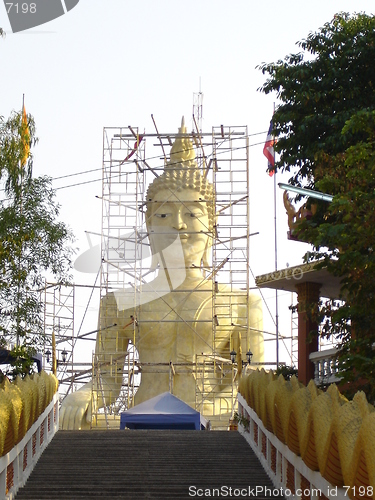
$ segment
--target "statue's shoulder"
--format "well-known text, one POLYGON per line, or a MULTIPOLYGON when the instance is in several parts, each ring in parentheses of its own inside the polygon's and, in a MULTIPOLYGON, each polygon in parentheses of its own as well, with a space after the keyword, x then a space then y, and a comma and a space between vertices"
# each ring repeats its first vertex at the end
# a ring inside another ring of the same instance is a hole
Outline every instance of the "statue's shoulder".
POLYGON ((101 297, 100 304, 100 310, 99 314, 100 322, 100 328, 106 328, 117 323, 117 304, 113 293, 108 293, 101 297))
POLYGON ((116 300, 114 292, 109 292, 107 293, 101 297, 100 302, 101 308, 106 307, 112 307, 116 306, 116 300))

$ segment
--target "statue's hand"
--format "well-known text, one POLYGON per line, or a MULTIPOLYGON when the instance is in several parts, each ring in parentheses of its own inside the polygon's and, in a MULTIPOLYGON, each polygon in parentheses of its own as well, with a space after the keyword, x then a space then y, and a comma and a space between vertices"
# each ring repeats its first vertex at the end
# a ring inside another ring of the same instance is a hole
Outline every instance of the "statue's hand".
POLYGON ((68 395, 63 401, 60 411, 59 419, 60 423, 60 429, 67 430, 81 430, 90 428, 92 413, 92 394, 91 387, 84 387, 81 389, 68 395))

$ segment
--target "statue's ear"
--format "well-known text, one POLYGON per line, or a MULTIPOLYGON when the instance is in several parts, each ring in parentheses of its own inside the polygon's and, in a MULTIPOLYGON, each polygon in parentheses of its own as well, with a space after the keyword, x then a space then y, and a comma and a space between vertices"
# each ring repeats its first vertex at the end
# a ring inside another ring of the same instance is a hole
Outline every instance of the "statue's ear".
POLYGON ((148 219, 146 217, 146 225, 149 243, 150 245, 151 253, 152 257, 150 269, 151 271, 155 271, 159 266, 160 264, 159 255, 155 250, 153 243, 152 238, 150 238, 150 228, 148 223, 148 219))
POLYGON ((211 249, 212 245, 212 238, 209 238, 207 241, 206 245, 202 258, 202 263, 203 267, 208 268, 210 268, 212 265, 212 253, 211 249))
MULTIPOLYGON (((206 245, 202 259, 202 263, 203 267, 210 268, 212 267, 212 253, 211 249, 213 245, 214 237, 216 233, 215 229, 213 227, 213 231, 211 228, 210 233, 209 231, 210 236, 207 241, 206 245)), ((214 223, 216 226, 217 222, 217 217, 214 217, 214 223)))

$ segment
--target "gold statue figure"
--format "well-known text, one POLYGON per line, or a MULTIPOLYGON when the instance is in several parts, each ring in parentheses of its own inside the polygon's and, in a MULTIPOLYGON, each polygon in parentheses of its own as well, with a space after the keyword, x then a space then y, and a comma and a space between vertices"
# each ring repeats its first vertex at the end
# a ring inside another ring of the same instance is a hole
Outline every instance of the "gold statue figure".
MULTIPOLYGON (((139 354, 139 363, 142 370, 140 387, 135 395, 135 405, 171 389, 174 394, 194 408, 196 393, 195 365, 199 356, 203 355, 224 357, 228 359, 231 348, 237 352, 238 370, 242 369, 243 354, 251 349, 254 361, 262 362, 264 357, 261 299, 256 295, 237 290, 233 292, 228 284, 215 284, 215 311, 220 317, 219 333, 213 341, 213 284, 211 260, 211 251, 216 220, 214 188, 197 167, 194 150, 183 120, 163 173, 150 184, 146 196, 146 224, 153 258, 152 267, 158 270, 158 275, 152 282, 143 284, 136 304, 125 289, 106 294, 101 303, 96 350, 103 362, 110 360, 110 353, 126 353, 129 341, 134 342, 139 354), (170 362, 174 365, 173 386, 170 379, 170 362)), ((87 384, 83 388, 65 397, 60 414, 60 424, 63 429, 82 429, 90 426, 93 399, 101 406, 101 394, 92 395, 92 384, 87 384)), ((106 397, 106 405, 115 401, 121 390, 122 376, 107 368, 100 371, 103 387, 111 387, 111 395, 106 397)), ((203 408, 203 415, 210 419, 212 412, 222 411, 230 416, 233 402, 224 399, 219 409, 203 408)), ((207 385, 220 392, 220 375, 215 375, 216 379, 207 380, 207 385)), ((117 364, 123 366, 126 354, 117 364)))

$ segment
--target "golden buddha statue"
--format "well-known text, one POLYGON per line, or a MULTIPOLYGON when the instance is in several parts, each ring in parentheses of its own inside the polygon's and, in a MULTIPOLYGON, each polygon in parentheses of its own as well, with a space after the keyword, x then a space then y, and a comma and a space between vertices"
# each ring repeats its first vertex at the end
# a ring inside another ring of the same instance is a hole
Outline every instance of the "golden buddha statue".
MULTIPOLYGON (((146 196, 146 224, 153 258, 152 269, 158 269, 158 276, 149 283, 144 283, 135 299, 134 289, 123 289, 107 294, 101 301, 96 353, 101 356, 102 363, 110 362, 110 353, 123 353, 122 359, 117 359, 118 366, 123 366, 129 341, 133 342, 139 353, 139 362, 142 371, 140 387, 134 396, 136 405, 168 390, 194 408, 196 395, 196 385, 195 368, 198 356, 206 355, 211 359, 216 356, 228 358, 232 348, 237 352, 239 372, 242 367, 242 354, 251 349, 254 361, 262 362, 264 353, 262 327, 262 310, 260 296, 237 290, 233 293, 229 285, 214 283, 211 261, 211 250, 216 218, 214 188, 197 167, 194 150, 183 120, 163 173, 150 184, 146 196), (220 317, 220 333, 213 337, 215 316, 220 317), (170 363, 175 367, 171 386, 170 363), (244 331, 251 333, 245 336, 244 331)), ((60 424, 63 429, 82 429, 89 426, 91 418, 93 398, 100 407, 102 403, 100 394, 92 395, 92 384, 87 384, 82 389, 67 396, 63 402, 60 414, 60 424)), ((111 394, 106 397, 106 404, 113 402, 119 395, 122 383, 122 372, 118 375, 115 370, 101 369, 103 387, 111 387, 111 394)), ((206 389, 211 383, 220 394, 220 375, 216 375, 207 380, 206 389)), ((231 415, 233 401, 220 402, 221 410, 231 415)), ((203 416, 210 417, 203 409, 203 416)), ((211 408, 207 412, 218 411, 211 408)))

